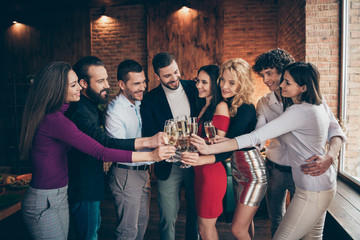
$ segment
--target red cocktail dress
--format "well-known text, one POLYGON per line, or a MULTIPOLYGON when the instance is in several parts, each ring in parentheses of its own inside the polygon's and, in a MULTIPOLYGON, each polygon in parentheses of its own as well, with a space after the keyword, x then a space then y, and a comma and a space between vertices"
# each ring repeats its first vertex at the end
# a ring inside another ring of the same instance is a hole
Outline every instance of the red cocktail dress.
MULTIPOLYGON (((222 201, 226 191, 227 183, 227 178, 225 169, 221 162, 218 162, 213 164, 208 164, 194 167, 195 175, 195 193, 196 209, 198 217, 207 218, 216 218, 222 214, 223 208, 222 201)), ((226 132, 228 129, 230 121, 230 118, 222 115, 213 115, 213 121, 215 128, 226 132)), ((203 122, 199 122, 199 128, 198 130, 199 136, 204 137, 202 133, 203 126, 203 122)))

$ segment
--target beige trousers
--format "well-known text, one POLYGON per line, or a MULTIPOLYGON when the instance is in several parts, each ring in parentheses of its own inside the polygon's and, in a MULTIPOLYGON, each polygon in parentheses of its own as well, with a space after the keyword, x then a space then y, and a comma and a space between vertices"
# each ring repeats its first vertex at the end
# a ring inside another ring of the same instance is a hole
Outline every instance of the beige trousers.
POLYGON ((336 187, 333 189, 325 191, 307 191, 297 187, 293 198, 283 218, 279 227, 274 236, 273 240, 285 239, 283 240, 313 239, 322 239, 324 225, 326 212, 336 193, 336 187))

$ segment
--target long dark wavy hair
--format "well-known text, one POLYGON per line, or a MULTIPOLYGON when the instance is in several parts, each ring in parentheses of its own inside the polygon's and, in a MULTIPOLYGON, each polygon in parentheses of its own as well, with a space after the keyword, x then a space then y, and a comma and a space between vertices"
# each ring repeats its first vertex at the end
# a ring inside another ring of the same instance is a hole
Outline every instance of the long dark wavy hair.
POLYGON ((54 112, 60 109, 66 98, 68 86, 68 74, 71 69, 71 65, 65 62, 52 62, 42 67, 35 76, 34 81, 30 89, 23 113, 21 134, 20 137, 20 159, 27 159, 30 153, 34 136, 40 123, 46 114, 54 112))
POLYGON ((209 75, 210 79, 210 90, 212 98, 211 98, 209 106, 207 108, 199 120, 204 122, 207 121, 212 120, 214 114, 216 109, 216 107, 223 99, 221 94, 221 90, 217 82, 219 75, 220 68, 216 65, 205 65, 207 66, 203 66, 198 70, 198 74, 202 71, 203 71, 209 75))
MULTIPOLYGON (((322 96, 320 90, 319 84, 320 78, 320 74, 316 66, 310 63, 302 62, 297 62, 290 64, 285 68, 280 81, 280 85, 284 80, 284 74, 287 70, 291 76, 294 80, 300 87, 305 85, 307 90, 299 95, 298 98, 299 101, 304 101, 311 104, 318 105, 322 104, 322 96)), ((289 107, 294 104, 291 98, 282 97, 283 102, 283 106, 284 112, 288 106, 289 107)))

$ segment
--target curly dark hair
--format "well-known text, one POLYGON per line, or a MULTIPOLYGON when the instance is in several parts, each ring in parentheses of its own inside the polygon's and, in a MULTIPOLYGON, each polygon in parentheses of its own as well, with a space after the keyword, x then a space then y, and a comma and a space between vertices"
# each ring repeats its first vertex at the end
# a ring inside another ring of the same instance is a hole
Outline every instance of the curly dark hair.
POLYGON ((259 75, 261 71, 265 69, 272 68, 276 68, 278 72, 278 73, 282 73, 285 67, 289 64, 295 62, 295 60, 287 51, 277 48, 279 49, 274 49, 260 55, 256 58, 254 66, 252 67, 254 72, 258 73, 259 75))

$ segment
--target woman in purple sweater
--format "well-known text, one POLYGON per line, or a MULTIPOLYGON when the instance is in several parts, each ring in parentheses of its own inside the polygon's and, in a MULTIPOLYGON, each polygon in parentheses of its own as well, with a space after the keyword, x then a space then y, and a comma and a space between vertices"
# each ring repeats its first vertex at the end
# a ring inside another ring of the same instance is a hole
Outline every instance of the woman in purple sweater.
POLYGON ((67 239, 69 226, 69 215, 67 195, 68 173, 68 164, 67 153, 70 148, 74 147, 105 162, 128 162, 151 161, 160 161, 174 155, 174 147, 160 146, 152 152, 135 152, 105 148, 93 139, 83 133, 68 119, 63 115, 71 102, 79 101, 81 88, 77 76, 68 63, 60 62, 55 62, 46 65, 38 72, 31 87, 24 111, 20 143, 21 159, 30 159, 32 166, 32 180, 22 203, 22 208, 24 220, 31 234, 33 239, 67 239))

